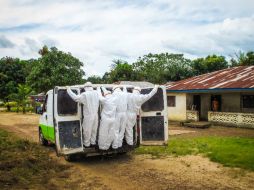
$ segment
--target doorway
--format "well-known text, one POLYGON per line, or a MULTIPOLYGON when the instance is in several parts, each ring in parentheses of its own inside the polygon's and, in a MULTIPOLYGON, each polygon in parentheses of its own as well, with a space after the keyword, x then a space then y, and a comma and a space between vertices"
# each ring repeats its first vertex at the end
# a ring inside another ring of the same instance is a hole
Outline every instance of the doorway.
POLYGON ((201 99, 200 95, 194 95, 193 98, 193 102, 194 108, 197 112, 198 110, 199 117, 200 119, 201 109, 201 99))

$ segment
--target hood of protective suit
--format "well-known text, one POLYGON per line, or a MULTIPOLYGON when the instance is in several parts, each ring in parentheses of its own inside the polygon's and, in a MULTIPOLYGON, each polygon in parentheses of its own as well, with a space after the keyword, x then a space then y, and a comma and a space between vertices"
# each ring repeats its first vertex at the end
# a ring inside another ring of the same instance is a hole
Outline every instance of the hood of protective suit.
POLYGON ((93 90, 92 85, 92 83, 90 82, 86 82, 84 85, 84 87, 85 91, 89 91, 93 90))
POLYGON ((139 95, 141 91, 141 88, 139 87, 135 87, 133 90, 133 94, 138 94, 139 95))
POLYGON ((93 88, 88 86, 89 87, 84 87, 85 91, 93 91, 93 88))
POLYGON ((115 93, 122 92, 121 88, 119 86, 115 86, 113 89, 113 93, 115 93))

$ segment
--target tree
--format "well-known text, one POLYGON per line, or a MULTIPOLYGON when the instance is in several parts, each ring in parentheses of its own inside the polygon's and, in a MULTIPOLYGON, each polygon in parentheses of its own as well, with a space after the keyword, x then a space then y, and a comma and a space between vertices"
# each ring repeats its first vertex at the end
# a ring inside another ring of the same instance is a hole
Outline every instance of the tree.
POLYGON ((11 97, 9 98, 16 101, 17 103, 17 112, 19 112, 19 107, 22 107, 22 111, 24 115, 26 112, 25 107, 26 109, 26 103, 27 105, 29 95, 31 95, 32 91, 32 89, 28 86, 24 84, 19 84, 18 87, 18 92, 14 94, 12 94, 8 97, 11 97))
POLYGON ((107 84, 111 83, 110 74, 109 72, 105 72, 102 78, 103 83, 107 84))
POLYGON ((247 66, 254 65, 254 52, 252 51, 250 51, 245 54, 245 53, 240 51, 240 52, 235 54, 235 59, 234 57, 230 60, 231 64, 231 66, 247 66))
POLYGON ((82 78, 85 74, 82 69, 83 63, 78 59, 74 57, 69 53, 65 53, 61 51, 54 47, 53 47, 45 54, 43 53, 41 57, 34 64, 30 73, 27 78, 27 81, 30 86, 38 92, 45 92, 51 89, 55 86, 61 86, 79 84, 85 82, 82 78))
POLYGON ((198 58, 194 60, 193 60, 191 65, 193 70, 194 75, 198 75, 207 73, 219 70, 224 69, 228 67, 228 63, 225 58, 224 56, 210 55, 205 58, 198 58))
POLYGON ((151 54, 145 55, 141 58, 141 57, 136 61, 138 62, 133 63, 133 68, 136 73, 138 81, 139 80, 146 80, 155 83, 165 83, 168 81, 174 81, 183 79, 192 76, 192 71, 190 65, 191 64, 191 60, 184 58, 183 54, 173 54, 165 53, 157 54, 153 54, 149 53, 151 54))
POLYGON ((25 80, 26 76, 24 66, 22 62, 19 59, 15 58, 7 57, 5 57, 0 59, 0 99, 3 99, 5 102, 8 101, 8 96, 13 93, 16 93, 17 91, 18 84, 21 83, 19 84, 25 83, 25 80))
POLYGON ((45 54, 49 53, 49 50, 47 46, 45 45, 41 48, 43 49, 40 49, 38 53, 42 56, 47 55, 45 54))
POLYGON ((102 84, 103 83, 103 79, 99 76, 95 75, 88 77, 86 81, 89 81, 94 84, 102 84))
POLYGON ((107 76, 108 77, 107 81, 104 82, 108 83, 106 82, 111 83, 119 81, 124 81, 135 80, 135 73, 134 73, 132 65, 128 64, 128 62, 121 60, 113 60, 114 64, 112 64, 111 69, 111 70, 108 75, 109 76, 104 75, 104 80, 107 76))

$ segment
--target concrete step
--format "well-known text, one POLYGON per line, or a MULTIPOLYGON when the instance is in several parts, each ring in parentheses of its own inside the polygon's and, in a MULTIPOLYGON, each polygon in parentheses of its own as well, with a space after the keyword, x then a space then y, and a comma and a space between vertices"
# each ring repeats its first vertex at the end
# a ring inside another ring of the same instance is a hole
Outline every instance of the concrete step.
POLYGON ((194 128, 207 128, 211 126, 211 123, 209 122, 205 122, 199 121, 201 122, 185 122, 184 121, 183 126, 194 128))

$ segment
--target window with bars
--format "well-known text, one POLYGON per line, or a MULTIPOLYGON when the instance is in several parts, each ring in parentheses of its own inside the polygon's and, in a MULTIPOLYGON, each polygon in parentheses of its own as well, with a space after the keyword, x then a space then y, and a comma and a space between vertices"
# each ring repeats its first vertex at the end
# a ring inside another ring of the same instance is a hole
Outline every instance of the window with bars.
POLYGON ((242 95, 242 108, 254 108, 254 95, 242 95))

